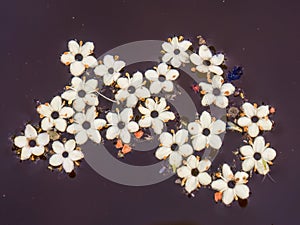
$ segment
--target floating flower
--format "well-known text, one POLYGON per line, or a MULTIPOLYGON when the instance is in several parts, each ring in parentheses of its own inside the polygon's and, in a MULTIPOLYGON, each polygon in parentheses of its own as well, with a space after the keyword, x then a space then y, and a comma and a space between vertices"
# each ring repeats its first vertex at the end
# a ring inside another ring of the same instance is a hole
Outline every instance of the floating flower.
POLYGON ((160 100, 159 101, 157 97, 154 102, 154 100, 150 98, 147 98, 145 102, 145 106, 144 108, 141 104, 138 109, 143 115, 141 119, 139 121, 139 125, 142 127, 151 127, 153 128, 155 133, 157 134, 161 134, 164 124, 164 123, 175 119, 175 116, 173 112, 169 111, 166 111, 170 108, 167 105, 165 98, 160 98, 160 100))
POLYGON ((269 119, 268 117, 269 113, 269 106, 267 105, 263 105, 257 108, 256 104, 253 105, 247 102, 242 105, 242 109, 245 115, 245 116, 240 117, 237 122, 239 126, 243 127, 248 133, 251 137, 256 137, 259 133, 260 130, 264 131, 268 131, 272 129, 272 123, 269 119))
POLYGON ((180 67, 182 63, 188 63, 189 61, 189 56, 187 52, 186 52, 188 49, 192 44, 191 42, 186 40, 182 40, 180 37, 178 40, 178 37, 174 37, 168 42, 164 42, 162 45, 162 47, 165 53, 162 58, 162 61, 166 63, 166 62, 170 61, 172 66, 176 67, 176 68, 180 67))
POLYGON ((198 120, 195 121, 188 124, 188 129, 191 135, 192 135, 191 140, 192 138, 192 144, 195 150, 199 151, 209 147, 210 146, 215 149, 219 149, 222 145, 222 141, 218 134, 220 134, 224 132, 226 128, 226 124, 222 121, 220 120, 216 120, 213 118, 211 116, 207 111, 202 112, 202 113, 200 117, 200 121, 198 120))
POLYGON ((106 138, 109 140, 115 139, 116 137, 120 137, 121 140, 125 143, 129 143, 131 139, 131 133, 138 131, 139 127, 137 123, 135 121, 131 121, 133 117, 133 112, 132 108, 125 108, 119 113, 120 112, 115 113, 109 112, 106 116, 106 118, 110 127, 107 130, 106 134, 106 138))
POLYGON ((67 126, 67 121, 65 120, 73 116, 75 112, 74 111, 71 107, 64 107, 64 105, 60 96, 55 96, 52 100, 50 104, 48 103, 42 104, 37 107, 37 111, 43 119, 41 122, 41 128, 46 131, 50 130, 54 127, 59 131, 64 132, 67 126))
POLYGON ((86 68, 93 67, 97 65, 97 61, 95 57, 91 56, 92 53, 93 55, 94 46, 93 42, 86 42, 84 45, 82 41, 79 42, 79 45, 76 41, 72 40, 68 42, 68 47, 69 51, 68 52, 64 52, 61 56, 61 62, 68 66, 70 65, 70 70, 71 74, 75 76, 79 76, 83 74, 86 68))
POLYGON ((224 59, 224 55, 222 54, 212 55, 212 53, 209 48, 205 45, 201 45, 199 49, 199 54, 193 53, 192 55, 191 53, 190 59, 192 62, 192 63, 196 65, 196 69, 200 72, 202 73, 206 73, 211 72, 216 74, 219 75, 223 74, 223 71, 221 67, 219 66, 223 63, 224 59))
POLYGON ((247 172, 252 170, 254 167, 254 171, 258 170, 258 173, 262 175, 266 175, 270 170, 269 165, 273 165, 272 161, 276 156, 276 152, 273 148, 269 148, 269 144, 265 144, 265 140, 263 136, 259 136, 255 138, 254 143, 250 143, 250 145, 246 145, 241 147, 240 149, 240 153, 245 157, 241 158, 244 160, 242 164, 242 169, 247 172))
POLYGON ((118 86, 121 88, 117 93, 115 96, 116 100, 120 101, 122 102, 126 100, 126 106, 129 107, 135 107, 138 101, 138 99, 144 99, 150 97, 150 93, 148 89, 142 85, 144 85, 144 82, 142 73, 138 72, 137 72, 133 74, 132 78, 128 77, 128 78, 123 77, 118 79, 117 82, 118 86))
POLYGON ((215 190, 221 193, 222 193, 222 200, 224 204, 229 205, 235 199, 237 200, 238 198, 242 199, 246 199, 249 197, 249 193, 250 191, 247 185, 245 185, 248 181, 248 174, 244 172, 236 172, 234 176, 233 173, 230 168, 227 164, 223 164, 222 169, 222 174, 219 175, 220 179, 218 179, 212 182, 211 187, 215 190))
POLYGON ((97 91, 98 81, 94 79, 90 79, 86 81, 85 78, 81 79, 77 77, 75 77, 71 80, 72 85, 71 87, 67 87, 68 90, 64 92, 61 96, 62 98, 67 100, 68 101, 73 102, 73 108, 77 111, 82 111, 85 109, 86 105, 93 106, 97 106, 99 103, 97 95, 95 94, 97 91))
POLYGON ((45 149, 45 147, 49 142, 49 136, 47 133, 43 133, 37 134, 37 133, 36 129, 32 126, 33 125, 27 124, 24 132, 24 136, 18 136, 14 138, 14 145, 21 149, 21 160, 25 160, 30 158, 31 155, 40 156, 44 153, 45 149))
POLYGON ((227 83, 223 84, 224 80, 221 76, 217 75, 215 75, 212 79, 212 84, 209 84, 204 82, 200 82, 199 85, 203 91, 200 93, 204 94, 204 95, 201 102, 203 106, 207 106, 212 104, 212 103, 219 107, 220 108, 226 108, 228 105, 228 100, 227 96, 234 94, 235 88, 231 83, 227 83))
POLYGON ((193 153, 193 149, 190 144, 187 143, 188 139, 188 131, 184 129, 182 129, 177 131, 177 132, 172 134, 168 132, 164 132, 160 135, 159 139, 161 144, 160 143, 160 147, 156 150, 155 155, 159 160, 165 159, 169 157, 169 164, 177 168, 181 165, 183 157, 187 157, 193 153))
POLYGON ((150 92, 154 94, 157 94, 163 90, 166 92, 172 92, 174 88, 174 85, 172 81, 173 81, 177 79, 179 75, 178 71, 174 69, 170 69, 166 63, 160 63, 156 69, 157 70, 147 70, 145 73, 146 78, 151 82, 150 88, 150 92))
POLYGON ((57 141, 53 142, 52 147, 52 148, 55 153, 55 154, 51 156, 49 160, 49 164, 56 167, 62 165, 66 173, 71 173, 74 169, 74 162, 78 161, 84 157, 84 154, 79 150, 75 150, 76 144, 75 140, 71 139, 72 140, 69 140, 64 144, 59 141, 57 141))
POLYGON ((211 161, 207 159, 202 159, 204 160, 198 161, 201 159, 194 157, 196 156, 192 155, 188 157, 186 164, 186 166, 183 166, 177 169, 177 175, 181 178, 183 178, 183 184, 185 184, 185 190, 189 193, 190 193, 198 188, 202 185, 206 186, 210 184, 211 182, 211 177, 206 171, 210 168, 211 164, 211 161))
POLYGON ((114 57, 110 55, 106 55, 103 60, 103 64, 98 65, 94 70, 94 72, 95 74, 100 76, 104 78, 103 79, 104 84, 108 86, 118 79, 121 74, 120 71, 126 65, 124 61, 117 60, 117 57, 114 58, 114 57))
POLYGON ((101 141, 101 136, 98 130, 102 129, 106 124, 106 121, 103 119, 96 119, 97 115, 96 109, 94 106, 87 109, 86 113, 76 113, 74 117, 74 123, 68 126, 67 131, 68 133, 75 134, 75 139, 77 144, 81 145, 83 144, 89 139, 96 143, 100 143, 101 141))

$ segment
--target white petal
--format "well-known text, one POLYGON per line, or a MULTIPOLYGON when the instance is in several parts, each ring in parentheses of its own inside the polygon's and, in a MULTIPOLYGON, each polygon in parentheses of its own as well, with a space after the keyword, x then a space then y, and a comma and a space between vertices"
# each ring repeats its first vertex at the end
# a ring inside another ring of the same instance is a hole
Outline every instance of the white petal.
POLYGON ((235 192, 238 197, 242 199, 247 199, 249 197, 249 193, 250 191, 248 187, 249 186, 247 186, 243 184, 239 184, 241 185, 236 185, 234 189, 235 192))
POLYGON ((222 85, 224 80, 222 76, 216 75, 214 77, 213 75, 212 82, 212 87, 214 88, 221 89, 222 85))
POLYGON ((108 70, 106 66, 104 65, 99 65, 95 67, 94 72, 95 74, 99 76, 103 76, 108 73, 108 70))
POLYGON ((32 125, 28 124, 27 123, 25 130, 25 137, 31 139, 35 139, 37 137, 37 133, 35 129, 32 125))
POLYGON ((175 67, 175 68, 179 68, 181 66, 181 62, 178 58, 174 56, 171 60, 171 65, 175 67))
POLYGON ((196 177, 192 176, 188 178, 185 185, 185 190, 189 193, 190 193, 196 189, 198 185, 198 179, 196 177))
POLYGON ((94 121, 94 125, 95 129, 101 130, 99 129, 101 129, 106 125, 106 121, 103 119, 95 119, 94 121))
POLYGON ((178 78, 179 74, 178 70, 172 69, 168 71, 166 75, 166 79, 169 80, 176 80, 178 78))
POLYGON ((141 98, 145 98, 143 99, 150 97, 150 91, 145 87, 140 87, 142 88, 137 89, 135 93, 136 96, 141 99, 141 98))
POLYGON ((118 79, 117 82, 117 83, 121 89, 126 89, 129 85, 129 83, 128 78, 127 78, 122 77, 118 79))
POLYGON ((187 166, 183 166, 177 169, 177 175, 181 178, 185 178, 191 176, 191 171, 187 166))
POLYGON ((171 152, 172 152, 170 148, 166 147, 160 147, 156 150, 155 154, 156 158, 159 158, 157 159, 162 160, 164 158, 169 156, 171 152))
POLYGON ((201 125, 197 122, 192 122, 188 124, 188 130, 191 135, 196 135, 202 133, 202 129, 201 125))
POLYGON ((155 107, 156 103, 155 102, 152 98, 148 98, 147 100, 146 98, 145 104, 146 108, 147 108, 151 111, 153 111, 155 107))
POLYGON ((69 158, 73 161, 77 161, 83 158, 84 158, 84 153, 83 155, 82 151, 76 150, 73 151, 69 153, 69 158))
POLYGON ((65 172, 69 173, 73 171, 74 167, 74 165, 73 161, 68 158, 67 158, 63 160, 63 167, 65 171, 65 172))
POLYGON ((181 154, 180 154, 177 152, 171 152, 169 158, 169 164, 177 168, 178 167, 182 164, 182 158, 181 154))
POLYGON ((43 116, 50 117, 52 112, 52 110, 50 106, 46 105, 39 105, 37 108, 37 112, 43 116))
POLYGON ((103 62, 105 66, 109 68, 113 67, 115 61, 113 57, 114 56, 109 55, 105 55, 103 59, 103 62))
POLYGON ((230 188, 226 190, 223 192, 223 195, 222 200, 224 204, 229 205, 234 199, 234 190, 230 188))
POLYGON ((94 47, 94 46, 93 42, 86 42, 81 48, 81 53, 83 56, 87 56, 93 53, 94 47))
POLYGON ((116 124, 120 121, 119 120, 117 113, 114 113, 110 112, 106 115, 106 119, 108 122, 108 124, 114 125, 118 125, 116 124))
POLYGON ((180 129, 182 130, 177 131, 175 135, 175 142, 180 146, 182 145, 187 141, 188 137, 188 131, 184 129, 180 129))
POLYGON ((44 146, 48 144, 50 140, 49 135, 46 133, 40 133, 37 137, 36 141, 38 145, 44 146))
POLYGON ((96 117, 97 116, 96 107, 92 106, 94 107, 87 108, 89 109, 86 111, 85 117, 86 115, 86 120, 89 121, 93 121, 96 117))
POLYGON ((222 75, 223 73, 223 69, 222 71, 221 67, 213 65, 210 65, 208 68, 210 69, 208 70, 218 75, 222 75))
POLYGON ((247 158, 249 159, 245 159, 242 163, 242 167, 243 171, 246 171, 247 172, 252 170, 255 164, 255 160, 252 158, 247 158))
MULTIPOLYGON (((77 92, 73 90, 67 90, 69 91, 65 91, 61 96, 62 98, 67 100, 68 101, 72 101, 76 98, 77 94, 77 92)), ((49 115, 50 117, 50 114, 49 115)))
POLYGON ((244 103, 242 106, 242 108, 245 114, 250 118, 256 114, 256 110, 253 105, 247 102, 248 103, 244 103))
POLYGON ((31 149, 32 154, 36 156, 40 156, 44 153, 45 149, 44 146, 36 146, 32 148, 31 149))
POLYGON ((240 117, 237 122, 239 126, 244 127, 250 126, 252 123, 251 119, 247 117, 240 117))
POLYGON ((59 111, 61 110, 62 106, 62 100, 60 96, 55 96, 52 100, 50 104, 53 110, 54 111, 60 112, 59 111))
POLYGON ((211 105, 216 99, 216 98, 213 94, 209 93, 208 93, 204 95, 201 102, 202 105, 205 106, 211 105))
POLYGON ((211 134, 208 139, 208 142, 211 147, 215 149, 220 149, 221 145, 222 147, 222 142, 221 138, 217 135, 211 134))
POLYGON ((254 153, 254 152, 253 148, 249 145, 245 145, 245 146, 240 147, 240 153, 244 156, 248 157, 252 157, 254 153))
POLYGON ((86 132, 89 139, 90 139, 94 142, 96 143, 100 143, 101 141, 101 136, 98 130, 94 129, 88 129, 90 130, 86 130, 88 131, 86 132))
POLYGON ((121 69, 125 67, 126 63, 124 61, 118 60, 117 62, 116 60, 113 66, 113 67, 115 71, 115 72, 119 72, 121 69))
POLYGON ((80 76, 85 71, 85 67, 83 63, 78 61, 74 61, 76 62, 71 63, 70 67, 70 71, 72 75, 76 76, 80 76))
POLYGON ((252 123, 248 128, 248 134, 252 137, 256 137, 259 133, 259 129, 257 125, 258 124, 252 123))
POLYGON ((203 90, 208 93, 210 93, 214 90, 213 89, 212 85, 204 82, 200 82, 199 85, 201 88, 203 90))
POLYGON ((207 171, 210 167, 211 165, 211 161, 207 159, 204 159, 199 162, 198 169, 200 173, 203 172, 207 171))
POLYGON ((67 141, 64 145, 64 147, 65 151, 70 152, 71 152, 75 149, 76 145, 76 144, 75 140, 71 139, 67 141))
POLYGON ((54 141, 52 145, 52 148, 55 153, 59 154, 64 152, 65 150, 65 148, 63 144, 59 141, 54 141))
POLYGON ((57 166, 61 165, 63 162, 63 158, 61 154, 55 154, 51 156, 49 160, 49 164, 56 167, 57 166))
POLYGON ((86 103, 87 104, 91 106, 97 106, 99 103, 98 97, 94 94, 87 94, 84 99, 86 103))
POLYGON ((190 41, 184 40, 180 42, 179 41, 179 46, 181 50, 185 51, 188 50, 188 49, 192 44, 190 41))
POLYGON ((42 130, 46 130, 45 131, 49 130, 53 127, 54 123, 53 125, 53 120, 47 117, 45 117, 41 122, 41 126, 42 130))
POLYGON ((208 173, 204 172, 205 173, 200 173, 197 177, 200 184, 203 185, 208 185, 210 184, 212 180, 210 175, 208 173))
POLYGON ((159 139, 159 140, 163 146, 167 147, 171 147, 171 146, 173 143, 173 139, 172 135, 168 132, 164 132, 160 134, 159 139))
POLYGON ((232 172, 228 164, 223 164, 222 169, 222 174, 224 178, 228 181, 230 180, 234 177, 232 172))
POLYGON ((81 124, 85 122, 86 121, 86 117, 85 114, 81 113, 76 113, 74 117, 75 122, 79 124, 81 124))
POLYGON ((264 137, 260 136, 256 138, 255 139, 253 144, 253 148, 255 152, 257 152, 262 153, 265 148, 265 141, 264 137))
POLYGON ((75 112, 74 111, 71 107, 64 107, 60 110, 59 114, 61 118, 69 118, 73 116, 75 112))
POLYGON ((111 85, 114 81, 114 76, 110 74, 105 74, 103 78, 103 81, 106 86, 107 86, 111 85))
POLYGON ((133 87, 138 87, 142 85, 143 81, 143 74, 141 72, 137 72, 135 73, 134 73, 131 79, 131 85, 135 86, 133 87))
POLYGON ((132 121, 128 123, 127 128, 129 132, 135 132, 139 130, 139 125, 134 121, 132 121))
POLYGON ((190 156, 193 152, 193 149, 190 144, 183 144, 183 145, 179 147, 178 151, 182 156, 186 157, 190 156))
POLYGON ((60 58, 61 62, 67 65, 68 65, 73 62, 75 61, 74 55, 69 52, 66 52, 60 56, 62 57, 60 58))
POLYGON ((272 161, 276 156, 276 152, 275 150, 271 148, 267 148, 264 152, 263 150, 262 157, 265 161, 272 161))
POLYGON ((171 59, 173 56, 173 54, 167 53, 165 53, 162 58, 163 63, 164 62, 168 62, 170 59, 171 61, 171 59))
POLYGON ((212 54, 209 48, 205 45, 201 45, 199 49, 199 54, 202 59, 209 60, 212 56, 212 54))
POLYGON ((200 117, 200 121, 203 128, 209 128, 210 125, 212 120, 210 113, 206 112, 208 111, 203 111, 200 117))
POLYGON ((133 112, 132 108, 126 108, 120 113, 121 121, 122 121, 126 123, 127 124, 128 124, 130 120, 131 120, 133 116, 133 112))
POLYGON ((82 130, 83 131, 79 131, 75 136, 75 139, 77 144, 80 145, 84 144, 88 139, 88 137, 86 131, 82 130))
POLYGON ((224 132, 226 128, 226 126, 225 122, 221 121, 222 120, 218 120, 214 122, 211 125, 211 132, 214 134, 220 134, 224 132))
POLYGON ((207 139, 206 136, 202 135, 199 135, 195 137, 192 141, 192 143, 194 150, 199 151, 203 150, 205 147, 207 143, 207 139))
POLYGON ((127 90, 121 90, 123 89, 119 90, 115 96, 115 99, 122 102, 127 99, 128 95, 129 97, 129 92, 128 94, 127 90))
POLYGON ((142 127, 150 127, 152 122, 152 118, 149 116, 147 116, 139 120, 139 125, 142 127))
POLYGON ((73 53, 74 55, 78 53, 79 51, 79 45, 76 41, 72 40, 68 42, 68 47, 69 51, 73 53))
POLYGON ((246 172, 242 172, 238 171, 239 172, 236 172, 235 176, 234 176, 237 183, 238 184, 243 184, 247 183, 247 180, 249 176, 246 172))
POLYGON ((84 90, 88 93, 93 92, 97 89, 98 83, 99 82, 95 79, 90 79, 85 83, 84 88, 84 90))
POLYGON ((222 64, 223 60, 224 62, 224 55, 222 54, 216 54, 218 55, 214 55, 211 59, 210 62, 215 65, 219 65, 222 64))
POLYGON ((106 134, 106 138, 109 140, 111 140, 115 138, 119 135, 120 131, 117 126, 112 126, 108 128, 106 134))
POLYGON ((257 163, 256 161, 256 168, 259 174, 264 175, 265 175, 270 171, 269 166, 267 163, 268 162, 266 162, 261 159, 261 161, 260 159, 257 163))
POLYGON ((174 120, 175 118, 175 116, 173 112, 167 111, 166 111, 159 113, 159 114, 158 118, 163 121, 166 122, 168 122, 170 120, 174 120))
POLYGON ((59 118, 55 120, 54 123, 56 129, 62 132, 64 132, 66 130, 67 124, 66 120, 64 119, 59 118))
POLYGON ((164 111, 167 105, 166 99, 164 98, 160 98, 159 103, 155 105, 155 109, 159 112, 160 112, 164 111))
POLYGON ((157 94, 161 91, 162 87, 162 82, 158 81, 154 81, 153 84, 152 82, 149 89, 151 93, 156 94, 157 94))
POLYGON ((163 50, 167 52, 173 52, 174 50, 174 49, 173 45, 168 42, 164 42, 162 45, 163 50))
POLYGON ((213 189, 217 191, 223 191, 227 189, 228 187, 227 188, 227 184, 224 180, 220 179, 216 179, 218 180, 213 181, 211 185, 212 189, 213 189))
POLYGON ((266 117, 269 113, 269 106, 267 105, 262 105, 264 106, 260 106, 257 110, 257 116, 260 118, 266 117))
POLYGON ((267 131, 271 130, 272 128, 272 122, 268 119, 260 119, 257 124, 260 128, 261 129, 267 131))
POLYGON ((120 137, 124 144, 125 143, 130 143, 131 137, 131 136, 128 130, 127 129, 124 129, 120 130, 120 137))
POLYGON ((95 67, 98 63, 96 58, 92 56, 88 56, 84 58, 83 57, 82 63, 86 68, 93 67, 95 67))
POLYGON ((22 148, 26 145, 27 145, 27 138, 24 136, 18 136, 14 138, 14 143, 17 147, 22 148))
POLYGON ((202 65, 203 60, 202 60, 200 56, 195 53, 194 53, 190 55, 190 59, 192 63, 198 66, 198 65, 202 65))
POLYGON ((82 126, 78 124, 74 124, 76 123, 69 125, 67 129, 67 132, 73 134, 75 134, 81 131, 82 130, 82 126))
POLYGON ((207 73, 209 70, 208 66, 204 65, 199 65, 195 68, 201 73, 207 73))
POLYGON ((198 167, 199 163, 199 162, 195 156, 193 155, 192 155, 188 157, 187 162, 187 166, 192 169, 194 169, 198 167))
POLYGON ((226 83, 222 85, 221 90, 222 95, 228 96, 232 94, 233 94, 234 90, 235 92, 235 87, 230 83, 226 83))
POLYGON ((174 87, 173 82, 168 80, 165 81, 160 83, 163 83, 161 84, 162 88, 165 92, 169 92, 173 91, 174 87))
POLYGON ((127 96, 126 106, 129 107, 135 107, 138 101, 138 98, 133 94, 129 94, 128 98, 127 96))
POLYGON ((215 103, 217 107, 218 106, 220 108, 226 108, 228 106, 229 102, 227 97, 223 96, 219 95, 221 96, 217 96, 216 99, 215 103))
POLYGON ((148 70, 145 72, 145 76, 148 80, 153 81, 157 81, 158 79, 159 73, 158 75, 157 71, 150 69, 152 70, 148 70))
POLYGON ((151 126, 154 131, 156 134, 160 134, 162 131, 163 127, 163 123, 160 119, 156 118, 154 119, 152 119, 152 126, 151 126))

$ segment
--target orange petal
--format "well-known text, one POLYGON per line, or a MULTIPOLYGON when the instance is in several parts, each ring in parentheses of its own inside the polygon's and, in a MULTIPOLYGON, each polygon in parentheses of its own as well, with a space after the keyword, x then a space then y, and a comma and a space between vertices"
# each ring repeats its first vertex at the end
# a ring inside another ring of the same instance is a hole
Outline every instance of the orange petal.
POLYGON ((129 145, 125 144, 122 149, 121 151, 123 154, 127 154, 127 153, 131 152, 131 147, 129 145))
POLYGON ((222 200, 222 192, 217 192, 214 194, 214 198, 215 202, 217 202, 221 200, 222 200))
POLYGON ((118 150, 118 148, 122 148, 123 146, 121 139, 118 139, 116 145, 115 146, 118 150))
POLYGON ((141 130, 138 131, 134 133, 135 137, 139 139, 143 136, 144 132, 141 130))

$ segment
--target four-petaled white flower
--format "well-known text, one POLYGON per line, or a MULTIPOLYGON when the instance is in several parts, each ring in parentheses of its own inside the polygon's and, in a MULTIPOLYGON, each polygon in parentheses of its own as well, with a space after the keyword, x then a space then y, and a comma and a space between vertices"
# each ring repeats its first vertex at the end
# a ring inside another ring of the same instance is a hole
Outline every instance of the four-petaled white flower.
POLYGON ((175 133, 171 134, 168 132, 164 132, 160 135, 159 139, 161 144, 160 143, 160 147, 156 150, 155 155, 159 160, 165 159, 169 156, 169 164, 176 168, 180 166, 182 162, 183 157, 187 157, 191 155, 193 153, 193 149, 190 144, 187 143, 188 139, 188 131, 184 129, 180 129, 182 130, 179 130, 175 133))
POLYGON ((56 153, 51 156, 49 160, 49 164, 56 167, 62 165, 66 173, 71 173, 74 169, 74 162, 78 161, 84 157, 84 154, 79 150, 75 150, 76 144, 75 140, 71 139, 72 140, 69 140, 65 143, 64 144, 59 141, 57 141, 53 142, 52 146, 52 150, 56 153))
POLYGON ((156 69, 157 70, 147 70, 145 73, 146 78, 151 81, 150 88, 150 92, 154 94, 158 94, 162 89, 166 92, 172 92, 174 88, 174 85, 172 81, 173 81, 177 79, 179 75, 178 71, 174 69, 170 69, 166 63, 160 63, 156 69))
POLYGON ((165 98, 160 98, 160 100, 159 101, 157 97, 155 101, 153 99, 149 98, 145 100, 145 106, 144 108, 141 104, 138 108, 139 110, 143 115, 139 122, 140 127, 152 127, 155 133, 160 135, 164 126, 164 123, 175 119, 175 116, 173 112, 169 111, 166 111, 170 108, 167 105, 165 98))
POLYGON ((204 95, 201 102, 203 106, 207 106, 212 104, 212 103, 219 107, 220 108, 226 108, 228 105, 228 100, 227 96, 231 95, 235 91, 235 87, 230 83, 227 83, 223 84, 224 80, 221 76, 217 75, 215 75, 212 79, 212 84, 204 83, 206 82, 200 82, 199 85, 202 89, 201 93, 204 94, 204 95))
POLYGON ((68 126, 67 131, 68 133, 75 134, 75 139, 77 144, 81 145, 83 144, 89 139, 96 143, 100 143, 101 141, 101 136, 99 131, 97 131, 101 129, 106 125, 106 121, 103 119, 96 118, 97 116, 96 108, 94 106, 87 109, 86 114, 82 113, 76 113, 74 117, 74 123, 68 126))
POLYGON ((132 108, 125 108, 119 113, 120 112, 115 113, 109 112, 106 116, 107 121, 110 126, 107 130, 106 134, 106 138, 109 140, 116 139, 114 138, 119 137, 121 139, 123 143, 129 143, 131 139, 131 137, 130 133, 138 131, 139 127, 137 123, 135 121, 131 121, 133 117, 133 112, 132 108))
POLYGON ((64 52, 61 56, 61 62, 68 66, 69 64, 70 66, 70 70, 71 74, 75 76, 79 76, 84 73, 85 69, 90 67, 94 67, 97 65, 97 61, 95 57, 91 56, 93 53, 94 48, 94 44, 91 42, 86 42, 84 45, 82 41, 79 42, 79 45, 76 41, 72 40, 68 42, 68 47, 69 51, 68 52, 64 52))
POLYGON ((191 53, 190 59, 192 62, 192 63, 196 65, 196 69, 200 72, 202 73, 206 73, 211 72, 216 74, 219 75, 223 74, 223 71, 221 67, 219 66, 223 63, 224 59, 224 55, 220 53, 213 56, 212 53, 209 48, 205 45, 201 45, 199 49, 199 54, 193 53, 192 55, 191 53))
POLYGON ((219 175, 221 179, 218 179, 212 182, 211 187, 215 190, 221 193, 222 193, 222 200, 224 204, 229 205, 235 199, 237 200, 238 198, 242 199, 246 199, 249 197, 249 193, 250 191, 247 185, 245 185, 248 181, 248 174, 244 172, 236 172, 234 176, 233 173, 230 168, 228 164, 223 164, 222 169, 222 174, 219 175))
POLYGON ((64 132, 67 126, 67 122, 65 119, 69 118, 73 116, 75 112, 74 111, 71 107, 64 107, 64 105, 60 96, 55 96, 52 100, 50 104, 48 103, 42 104, 37 107, 37 110, 41 117, 43 118, 41 122, 41 128, 46 131, 50 130, 54 127, 59 131, 64 132))
POLYGON ((77 111, 82 111, 84 110, 86 105, 93 106, 97 106, 99 103, 97 95, 95 94, 98 89, 97 90, 98 82, 98 81, 94 79, 90 79, 86 81, 85 78, 81 79, 79 77, 74 77, 71 82, 72 86, 71 87, 67 87, 68 90, 64 92, 61 96, 62 98, 72 102, 73 100, 73 108, 77 111))
POLYGON ((95 74, 103 77, 103 80, 104 84, 108 86, 118 79, 121 74, 120 71, 126 65, 124 61, 121 61, 116 59, 112 56, 110 55, 106 55, 103 60, 103 64, 98 65, 94 70, 94 72, 95 74))
POLYGON ((36 129, 32 126, 33 125, 27 124, 24 132, 24 136, 18 136, 14 138, 14 145, 21 149, 21 160, 25 160, 30 158, 31 155, 40 156, 44 153, 45 149, 45 147, 49 142, 49 136, 47 133, 43 133, 37 134, 37 133, 36 129))
POLYGON ((243 127, 248 133, 251 137, 256 137, 259 133, 260 130, 264 131, 268 131, 272 129, 272 123, 269 119, 268 117, 269 113, 269 106, 267 105, 263 105, 257 108, 256 104, 253 105, 247 102, 242 105, 242 109, 245 115, 245 116, 240 117, 237 122, 239 126, 243 127))
POLYGON ((126 100, 126 106, 129 107, 135 107, 138 101, 138 99, 144 99, 150 97, 150 93, 148 89, 144 86, 143 77, 142 73, 138 72, 137 72, 133 74, 132 78, 128 77, 129 78, 122 77, 117 80, 117 83, 120 89, 115 96, 115 99, 122 102, 126 100))
POLYGON ((209 147, 209 146, 215 149, 219 149, 222 145, 222 141, 218 134, 220 134, 224 132, 226 128, 226 125, 223 121, 219 120, 215 120, 215 118, 212 118, 210 114, 206 111, 202 112, 202 113, 200 117, 200 121, 197 120, 188 124, 188 129, 191 135, 192 135, 191 140, 192 138, 192 144, 195 150, 199 151, 209 147))
POLYGON ((211 182, 211 177, 206 171, 210 168, 211 164, 211 161, 207 159, 202 159, 204 160, 198 161, 201 159, 194 157, 196 156, 192 155, 187 159, 186 166, 181 167, 177 169, 177 175, 181 178, 183 178, 183 181, 185 185, 185 190, 189 193, 190 193, 198 188, 202 185, 206 186, 210 184, 211 182))
POLYGON ((171 60, 171 65, 177 68, 181 66, 182 63, 188 63, 189 61, 189 56, 187 52, 186 52, 192 44, 190 41, 184 40, 179 41, 178 37, 173 37, 170 42, 164 42, 162 45, 162 47, 165 53, 162 58, 162 61, 166 63, 167 62, 171 60))
POLYGON ((276 152, 273 148, 269 148, 269 144, 265 144, 265 140, 263 136, 259 136, 255 138, 254 143, 249 143, 252 145, 246 145, 241 147, 240 149, 240 153, 245 157, 241 158, 244 160, 242 164, 242 169, 247 172, 252 170, 254 167, 254 171, 258 170, 258 173, 262 175, 266 175, 270 170, 269 166, 268 164, 272 165, 272 161, 276 156, 276 152))

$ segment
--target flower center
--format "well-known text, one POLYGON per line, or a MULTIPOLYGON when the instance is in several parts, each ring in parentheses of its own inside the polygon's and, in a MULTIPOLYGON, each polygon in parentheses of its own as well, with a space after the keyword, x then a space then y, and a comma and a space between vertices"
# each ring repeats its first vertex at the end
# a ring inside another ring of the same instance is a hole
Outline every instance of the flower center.
POLYGON ((114 72, 114 69, 112 67, 108 69, 108 73, 111 74, 115 73, 114 72))
POLYGON ((130 94, 134 94, 136 90, 137 89, 133 86, 129 86, 127 89, 128 93, 130 94))
POLYGON ((204 60, 203 63, 203 65, 208 66, 212 65, 210 64, 212 63, 208 60, 204 60))
POLYGON ((255 160, 260 160, 261 158, 261 153, 257 152, 255 152, 253 156, 255 160))
POLYGON ((221 92, 219 88, 214 88, 212 93, 214 94, 212 95, 218 96, 222 93, 221 92))
POLYGON ((118 122, 118 125, 117 125, 119 129, 123 129, 125 127, 125 123, 122 121, 118 122))
POLYGON ((151 115, 152 118, 157 118, 159 114, 158 111, 154 110, 155 111, 152 111, 150 115, 151 115))
POLYGON ((59 113, 57 111, 53 111, 51 114, 51 116, 54 120, 55 119, 59 118, 59 113))
POLYGON ((253 116, 251 119, 253 123, 257 123, 259 119, 257 116, 253 116))
POLYGON ((179 55, 180 54, 180 50, 179 49, 175 49, 174 52, 175 55, 179 55))
POLYGON ((191 170, 191 174, 194 176, 198 176, 199 172, 200 171, 196 168, 195 168, 191 170))
POLYGON ((234 188, 236 184, 236 182, 232 180, 227 183, 227 184, 229 188, 234 188))
POLYGON ((203 129, 202 133, 203 135, 208 136, 210 134, 210 130, 208 128, 204 128, 206 129, 203 129))
POLYGON ((30 148, 31 147, 35 147, 36 145, 36 141, 34 140, 30 140, 29 143, 30 148))
POLYGON ((83 57, 82 54, 79 53, 75 55, 75 60, 78 61, 82 61, 83 57))
POLYGON ((69 154, 67 151, 64 151, 62 154, 63 157, 66 158, 70 155, 69 154))
POLYGON ((175 143, 171 145, 171 150, 173 151, 177 151, 179 147, 178 144, 175 143))
POLYGON ((79 90, 81 91, 78 91, 78 95, 80 98, 84 98, 86 94, 87 93, 83 90, 79 90))
POLYGON ((82 124, 82 127, 86 130, 90 128, 91 126, 90 122, 86 121, 82 124))
POLYGON ((163 75, 159 75, 158 79, 160 82, 164 82, 166 79, 167 78, 163 75))

